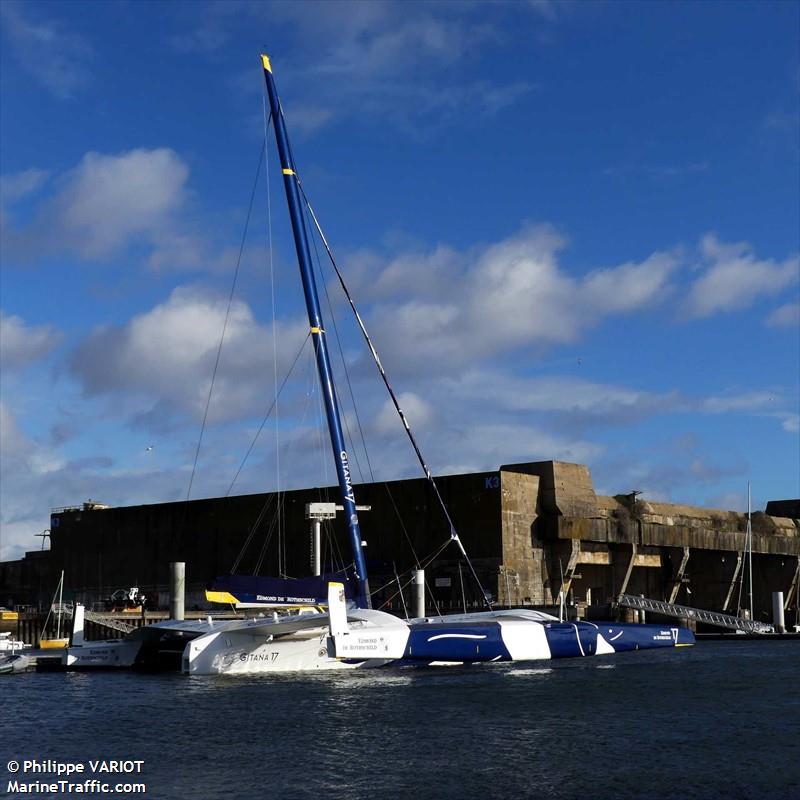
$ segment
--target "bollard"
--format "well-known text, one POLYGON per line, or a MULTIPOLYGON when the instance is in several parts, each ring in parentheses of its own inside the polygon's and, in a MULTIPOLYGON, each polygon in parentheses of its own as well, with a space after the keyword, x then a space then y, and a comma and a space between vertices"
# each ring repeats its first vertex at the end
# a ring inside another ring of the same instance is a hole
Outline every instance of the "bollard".
POLYGON ((418 618, 425 617, 425 571, 421 569, 414 571, 414 581, 416 589, 414 596, 414 616, 418 618))
POLYGON ((782 591, 772 592, 772 611, 773 625, 776 632, 781 633, 785 633, 784 602, 784 595, 782 591))
POLYGON ((170 562, 170 618, 174 620, 184 620, 185 580, 185 562, 170 562))

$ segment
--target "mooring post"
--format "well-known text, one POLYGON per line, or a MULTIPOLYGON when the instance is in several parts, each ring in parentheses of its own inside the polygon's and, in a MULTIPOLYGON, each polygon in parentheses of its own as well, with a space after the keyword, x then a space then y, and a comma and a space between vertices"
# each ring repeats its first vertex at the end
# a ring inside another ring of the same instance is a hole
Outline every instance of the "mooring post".
POLYGON ((174 620, 184 620, 185 582, 185 562, 170 562, 170 618, 174 620))
POLYGON ((414 616, 418 618, 425 617, 425 572, 422 568, 414 571, 414 581, 416 589, 414 596, 414 616))
POLYGON ((313 520, 313 572, 314 576, 321 576, 321 521, 318 517, 313 520))
POLYGON ((773 625, 776 632, 781 633, 785 633, 784 603, 782 591, 772 592, 772 601, 773 625))
POLYGON ((70 644, 74 646, 84 645, 85 610, 83 604, 75 603, 73 609, 73 619, 72 632, 70 644))

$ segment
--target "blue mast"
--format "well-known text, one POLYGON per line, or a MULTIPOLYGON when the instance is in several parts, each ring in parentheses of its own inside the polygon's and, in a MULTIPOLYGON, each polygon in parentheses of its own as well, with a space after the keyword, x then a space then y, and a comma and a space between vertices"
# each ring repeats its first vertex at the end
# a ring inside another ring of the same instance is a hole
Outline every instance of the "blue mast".
POLYGON ((301 277, 317 364, 324 399, 328 425, 341 494, 348 525, 355 565, 358 589, 357 602, 360 607, 369 608, 371 604, 360 530, 351 478, 351 473, 344 440, 323 324, 298 185, 298 179, 290 149, 281 107, 274 81, 269 58, 262 54, 262 62, 286 193, 301 277))

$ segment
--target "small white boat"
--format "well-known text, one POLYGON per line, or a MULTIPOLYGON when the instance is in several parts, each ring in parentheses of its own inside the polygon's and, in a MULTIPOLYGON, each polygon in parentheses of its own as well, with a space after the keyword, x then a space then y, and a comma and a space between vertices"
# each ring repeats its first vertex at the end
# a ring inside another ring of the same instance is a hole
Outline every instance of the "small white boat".
POLYGON ((0 654, 0 675, 13 674, 21 673, 31 671, 34 667, 34 660, 16 651, 13 655, 4 655, 0 654))
POLYGON ((14 638, 10 632, 0 632, 0 656, 7 656, 20 652, 24 649, 30 648, 32 646, 14 638))

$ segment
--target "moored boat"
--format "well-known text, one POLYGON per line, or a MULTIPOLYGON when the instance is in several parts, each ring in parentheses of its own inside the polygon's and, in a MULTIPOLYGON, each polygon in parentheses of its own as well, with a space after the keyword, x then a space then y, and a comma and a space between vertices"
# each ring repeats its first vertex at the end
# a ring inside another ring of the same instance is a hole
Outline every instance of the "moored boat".
MULTIPOLYGON (((625 651, 687 645, 694 643, 693 634, 685 628, 629 624, 566 622, 529 610, 488 611, 405 621, 372 607, 354 492, 312 262, 304 214, 307 209, 332 260, 331 251, 302 189, 289 141, 269 58, 262 55, 262 66, 285 190, 331 444, 352 554, 352 601, 347 601, 344 582, 328 581, 327 611, 310 609, 213 625, 187 643, 181 665, 187 674, 247 674, 302 670, 344 669, 409 664, 422 665, 531 660, 602 655, 625 651)), ((458 546, 476 582, 477 578, 411 430, 392 389, 364 325, 345 287, 345 292, 412 445, 447 519, 451 540, 458 546)), ((227 601, 239 598, 232 590, 236 583, 224 581, 211 588, 227 601)), ((345 284, 334 262, 339 281, 345 284)))
POLYGON ((62 617, 64 612, 63 597, 64 571, 62 570, 52 602, 39 639, 39 648, 49 650, 62 649, 68 646, 69 642, 69 636, 62 636, 62 617), (56 618, 56 628, 55 633, 47 633, 48 624, 52 615, 56 618), (56 604, 56 597, 59 599, 56 604))

